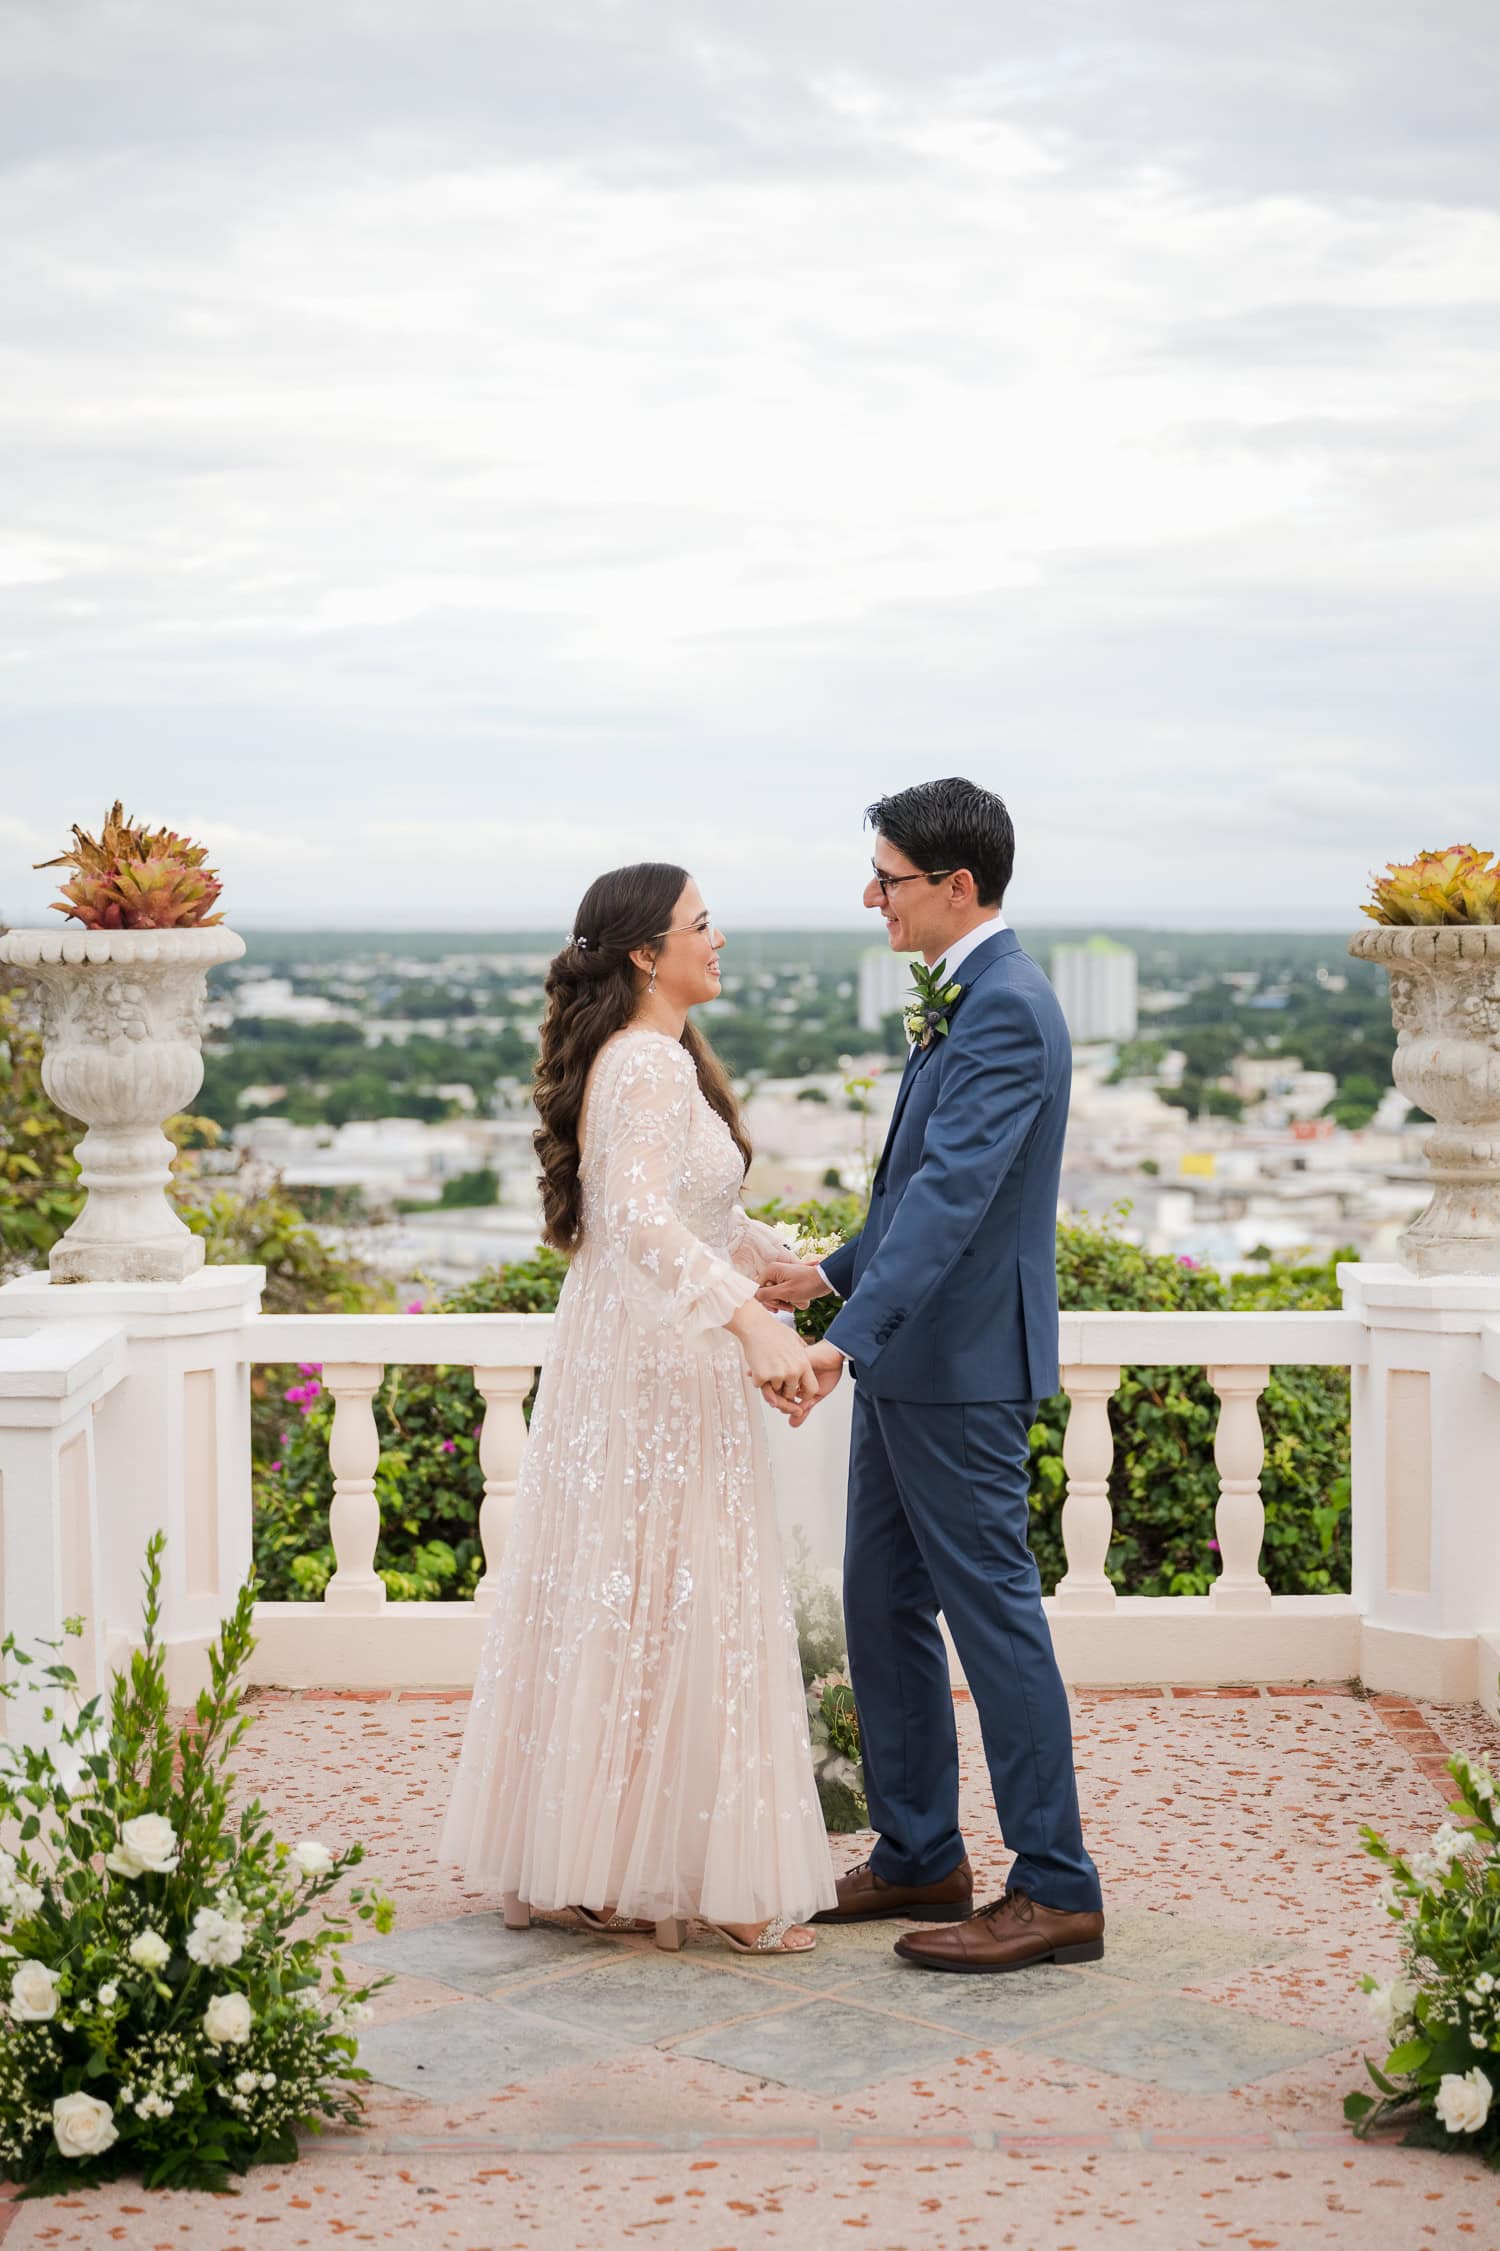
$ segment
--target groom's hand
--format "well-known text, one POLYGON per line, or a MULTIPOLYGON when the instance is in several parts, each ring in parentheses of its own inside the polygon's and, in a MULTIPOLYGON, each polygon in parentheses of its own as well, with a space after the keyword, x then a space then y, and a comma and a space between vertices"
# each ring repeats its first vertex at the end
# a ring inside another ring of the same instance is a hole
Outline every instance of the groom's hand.
POLYGON ((805 1307, 821 1296, 830 1294, 830 1286, 823 1277, 816 1259, 805 1262, 788 1259, 769 1263, 760 1279, 757 1294, 760 1303, 774 1310, 805 1307))
POLYGON ((811 1394, 804 1388, 789 1416, 791 1429, 799 1428, 816 1406, 828 1397, 839 1381, 845 1365, 844 1355, 833 1345, 824 1340, 811 1346, 809 1356, 817 1379, 817 1390, 811 1394))

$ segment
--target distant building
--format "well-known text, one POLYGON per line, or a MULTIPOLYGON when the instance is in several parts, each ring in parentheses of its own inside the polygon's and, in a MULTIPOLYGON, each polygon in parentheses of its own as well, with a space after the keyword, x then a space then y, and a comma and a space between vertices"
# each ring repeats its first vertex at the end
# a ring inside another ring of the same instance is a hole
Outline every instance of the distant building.
POLYGON ((875 1033, 886 1018, 901 1011, 911 993, 913 962, 920 957, 894 953, 888 947, 866 949, 859 960, 858 1023, 862 1032, 875 1033))
POLYGON ((1129 948, 1101 936, 1082 944, 1055 946, 1051 958, 1051 978, 1075 1045, 1101 1041, 1125 1041, 1135 1038, 1138 1026, 1137 957, 1129 948))

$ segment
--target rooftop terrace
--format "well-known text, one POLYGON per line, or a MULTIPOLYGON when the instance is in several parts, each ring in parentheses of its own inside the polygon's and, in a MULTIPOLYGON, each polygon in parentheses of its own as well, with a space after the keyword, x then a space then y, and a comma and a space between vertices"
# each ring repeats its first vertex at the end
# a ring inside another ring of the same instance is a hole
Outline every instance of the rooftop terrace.
MULTIPOLYGON (((433 1862, 432 1842, 464 1721, 463 1698, 413 1692, 262 1694, 240 1762, 243 1788, 267 1800, 283 1833, 363 1840, 401 1903, 397 1931, 362 1951, 396 1973, 364 2041, 373 2077, 366 2134, 311 2142, 301 2164, 254 2174, 237 2200, 144 2196, 136 2185, 0 2209, 5 2251, 320 2250, 333 2243, 403 2242, 420 2251, 549 2251, 640 2242, 698 2251, 843 2244, 1074 2251, 1133 2242, 1155 2251, 1493 2244, 1500 2240, 1500 2178, 1459 2159, 1352 2140, 1340 2112, 1373 2034, 1356 1983, 1364 1968, 1391 1975, 1396 1956, 1357 1831, 1370 1818, 1415 1841, 1440 1818, 1443 1747, 1500 1756, 1500 1730, 1474 1707, 1274 1685, 1267 1688, 1091 1690, 1075 1697, 1081 1799, 1110 1914, 1104 1962, 1001 1979, 944 1979, 898 1964, 889 1949, 899 1924, 823 1933, 810 1960, 747 1963, 698 1932, 680 1959, 540 1919, 529 1933, 505 1932, 495 1906, 433 1862)), ((997 1887, 1003 1869, 972 1711, 959 1691, 965 1815, 980 1885, 997 1887)), ((837 1842, 846 1862, 867 1848, 854 1836, 837 1842)))

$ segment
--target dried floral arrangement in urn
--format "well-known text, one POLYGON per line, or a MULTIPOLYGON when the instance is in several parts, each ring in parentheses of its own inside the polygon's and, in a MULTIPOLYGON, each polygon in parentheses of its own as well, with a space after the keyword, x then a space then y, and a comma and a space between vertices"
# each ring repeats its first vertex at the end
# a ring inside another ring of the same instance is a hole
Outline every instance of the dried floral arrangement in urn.
POLYGON ((206 866, 207 849, 164 827, 153 830, 124 815, 122 800, 115 800, 97 839, 75 824, 72 847, 53 859, 33 864, 38 868, 69 867, 75 871, 52 906, 91 929, 178 929, 222 924, 223 916, 211 910, 223 886, 216 870, 206 866))
POLYGON ((43 1041, 42 1084, 60 1111, 90 1126, 77 1151, 87 1198, 81 1213, 48 1253, 52 1283, 180 1281, 204 1262, 202 1240, 191 1233, 165 1197, 172 1151, 161 1123, 187 1108, 202 1082, 202 1010, 208 969, 244 955, 244 944, 215 909, 222 885, 204 847, 165 827, 151 828, 126 815, 117 798, 96 837, 75 824, 69 849, 37 866, 70 870, 53 905, 67 923, 0 934, 0 959, 25 973, 38 995, 43 1041))
POLYGON ((1387 969, 1398 1045, 1392 1068, 1395 1083, 1408 1100, 1437 1121, 1424 1150, 1435 1188, 1431 1202, 1399 1239, 1403 1261, 1419 1275, 1457 1274, 1500 1277, 1500 857, 1469 844, 1457 844, 1393 864, 1372 880, 1372 899, 1361 909, 1373 924, 1350 940, 1349 953, 1387 969))

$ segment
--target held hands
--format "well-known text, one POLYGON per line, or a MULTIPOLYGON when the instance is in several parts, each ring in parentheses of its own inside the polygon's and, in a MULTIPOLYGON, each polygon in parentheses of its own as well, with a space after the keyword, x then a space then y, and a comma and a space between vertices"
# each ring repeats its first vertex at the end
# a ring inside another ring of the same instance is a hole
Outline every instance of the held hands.
POLYGON ((812 1346, 809 1355, 814 1374, 816 1388, 810 1395, 805 1392, 790 1412, 790 1424, 793 1429, 800 1428, 814 1408, 831 1394, 841 1377, 845 1363, 843 1354, 829 1342, 822 1340, 812 1346))
POLYGON ((830 1293, 830 1287, 823 1278, 816 1259, 805 1261, 790 1259, 768 1262, 756 1291, 759 1304, 773 1309, 805 1307, 820 1297, 830 1293))
POLYGON ((750 1378, 760 1389, 768 1404, 793 1417, 800 1400, 810 1409, 819 1395, 819 1381, 812 1354, 796 1333, 753 1298, 743 1303, 727 1326, 741 1344, 750 1378))

